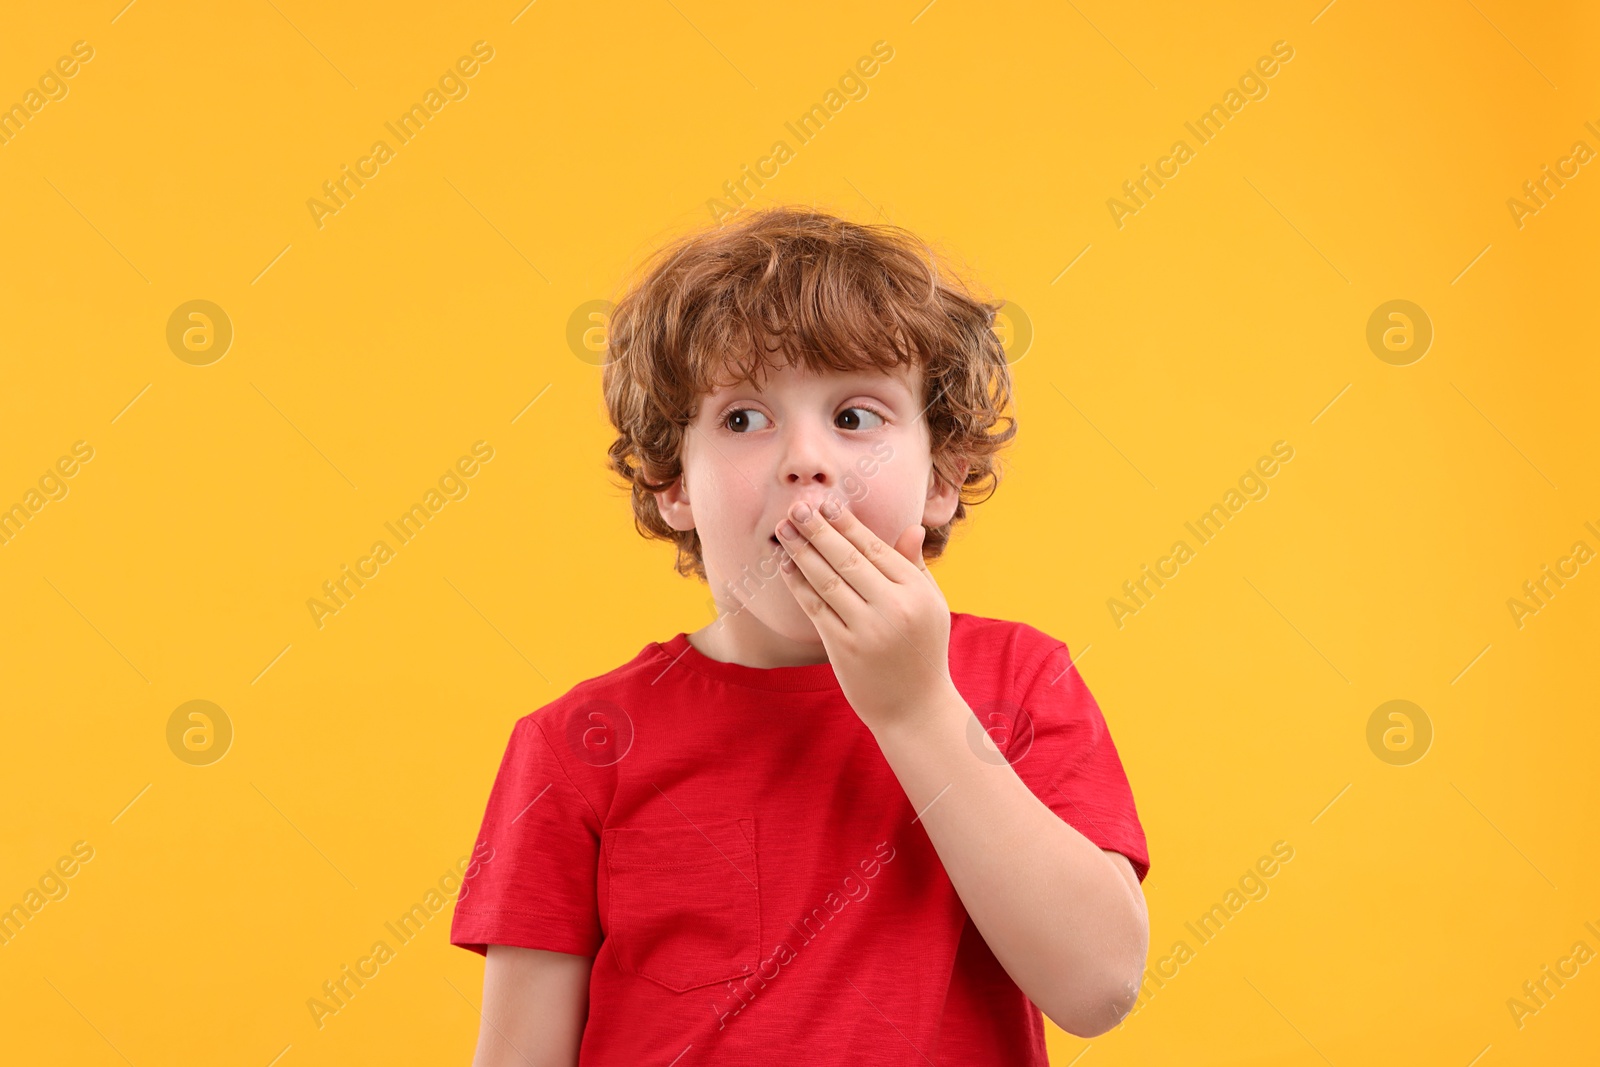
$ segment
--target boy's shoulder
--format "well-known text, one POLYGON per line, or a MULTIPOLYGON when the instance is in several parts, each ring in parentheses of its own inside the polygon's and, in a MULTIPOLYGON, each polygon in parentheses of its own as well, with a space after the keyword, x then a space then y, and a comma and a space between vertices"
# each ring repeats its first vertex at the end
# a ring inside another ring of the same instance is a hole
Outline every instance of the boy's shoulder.
POLYGON ((661 642, 653 641, 646 644, 629 660, 611 669, 575 683, 561 694, 518 718, 513 726, 513 735, 531 729, 541 729, 551 739, 566 738, 569 748, 585 750, 598 738, 631 732, 631 715, 624 709, 635 704, 640 693, 648 690, 670 662, 661 642))
POLYGON ((960 665, 977 664, 1008 667, 1016 676, 1025 678, 1028 671, 1039 668, 1050 654, 1067 647, 1063 641, 1028 623, 952 611, 950 654, 952 672, 960 665))

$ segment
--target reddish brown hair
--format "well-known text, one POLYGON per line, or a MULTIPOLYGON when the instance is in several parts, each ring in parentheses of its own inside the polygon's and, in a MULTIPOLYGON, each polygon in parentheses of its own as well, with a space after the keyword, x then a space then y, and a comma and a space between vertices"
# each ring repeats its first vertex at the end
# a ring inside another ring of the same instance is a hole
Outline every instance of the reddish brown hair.
POLYGON ((1015 418, 1002 414, 1011 401, 1011 381, 1005 353, 992 324, 1001 303, 982 300, 957 279, 926 244, 899 226, 860 225, 812 209, 783 206, 756 212, 725 225, 679 238, 654 255, 611 313, 602 379, 605 402, 618 435, 608 449, 608 467, 630 488, 636 527, 643 536, 676 543, 678 573, 706 580, 697 530, 677 531, 664 522, 652 493, 668 488, 682 474, 682 441, 701 399, 729 380, 754 380, 780 356, 788 366, 802 364, 814 374, 920 366, 933 465, 939 477, 961 490, 952 522, 926 531, 922 556, 935 560, 947 546, 952 526, 999 487, 996 455, 1016 434, 1015 418))

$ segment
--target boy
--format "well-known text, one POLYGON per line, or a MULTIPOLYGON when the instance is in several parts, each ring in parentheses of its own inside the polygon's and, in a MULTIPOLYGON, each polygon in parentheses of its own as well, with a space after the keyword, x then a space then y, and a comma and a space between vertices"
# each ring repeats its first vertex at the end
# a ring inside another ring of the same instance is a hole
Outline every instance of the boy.
POLYGON ((645 646, 634 658, 515 723, 453 916, 452 943, 487 955, 478 1064, 580 1065, 814 1063, 1045 1065, 1041 1010, 1064 1029, 1086 1038, 1113 1028, 1134 1003, 1147 949, 1147 845, 1115 745, 1064 644, 1028 625, 950 611, 925 562, 942 554, 954 524, 998 482, 993 458, 1017 430, 993 431, 1011 394, 1005 354, 991 326, 998 306, 975 300, 903 229, 859 226, 808 209, 776 208, 680 241, 662 252, 613 313, 602 385, 617 435, 609 462, 630 488, 638 530, 677 545, 677 569, 712 587, 720 617, 704 628, 645 646))

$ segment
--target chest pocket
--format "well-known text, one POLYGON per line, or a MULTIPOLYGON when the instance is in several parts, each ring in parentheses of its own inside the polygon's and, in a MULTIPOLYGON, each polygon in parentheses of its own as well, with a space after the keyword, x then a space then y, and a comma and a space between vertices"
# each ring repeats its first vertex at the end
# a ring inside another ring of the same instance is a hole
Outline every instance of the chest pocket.
POLYGON ((602 830, 602 844, 608 875, 607 931, 619 968, 676 992, 731 980, 753 971, 759 959, 760 905, 753 818, 703 819, 673 825, 616 827, 602 830))

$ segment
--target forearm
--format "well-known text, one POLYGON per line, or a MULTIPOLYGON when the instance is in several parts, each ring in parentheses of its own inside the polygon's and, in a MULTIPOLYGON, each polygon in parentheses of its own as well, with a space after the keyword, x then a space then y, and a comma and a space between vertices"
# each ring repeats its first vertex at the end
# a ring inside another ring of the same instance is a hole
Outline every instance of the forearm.
POLYGON ((981 760, 969 744, 969 730, 978 731, 972 711, 953 688, 924 715, 908 715, 874 735, 912 804, 961 900, 996 958, 1026 995, 1057 1024, 1079 1036, 1093 1036, 1113 1027, 1133 1004, 1148 945, 1148 924, 1143 900, 1102 850, 1040 802, 1007 762, 981 760))

